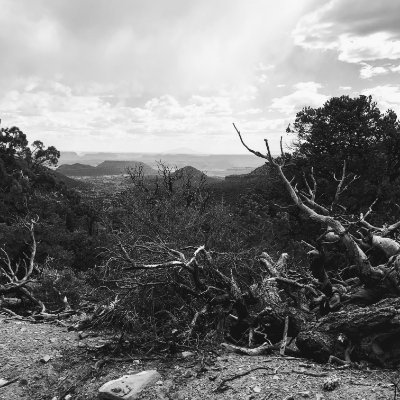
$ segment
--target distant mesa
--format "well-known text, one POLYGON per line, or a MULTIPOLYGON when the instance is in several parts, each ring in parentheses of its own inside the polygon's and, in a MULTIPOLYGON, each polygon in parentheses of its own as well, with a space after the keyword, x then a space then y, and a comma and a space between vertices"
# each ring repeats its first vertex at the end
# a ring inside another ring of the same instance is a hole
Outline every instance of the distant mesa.
POLYGON ((61 173, 67 176, 96 176, 115 175, 119 175, 125 173, 128 168, 137 168, 141 167, 143 171, 144 175, 156 175, 157 171, 152 168, 148 165, 142 162, 132 161, 117 161, 114 160, 110 161, 105 161, 101 163, 95 167, 90 165, 78 163, 70 164, 63 164, 57 168, 57 172, 61 173))
POLYGON ((186 166, 176 170, 174 173, 176 175, 180 174, 179 175, 195 177, 197 176, 198 177, 206 176, 206 174, 192 166, 186 166))
POLYGON ((198 182, 203 179, 208 183, 211 183, 215 181, 220 181, 220 179, 207 176, 205 173, 191 166, 186 166, 184 167, 176 170, 173 174, 173 175, 187 179, 189 178, 193 183, 198 182))

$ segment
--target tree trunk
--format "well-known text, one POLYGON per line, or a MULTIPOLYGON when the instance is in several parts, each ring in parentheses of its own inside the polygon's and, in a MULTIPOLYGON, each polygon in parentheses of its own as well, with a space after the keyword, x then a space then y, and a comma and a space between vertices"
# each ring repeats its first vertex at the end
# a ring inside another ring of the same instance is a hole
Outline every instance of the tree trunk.
POLYGON ((392 367, 400 364, 400 298, 383 300, 376 304, 367 308, 355 306, 349 306, 339 312, 331 313, 319 320, 317 324, 308 327, 298 334, 296 344, 303 355, 321 362, 327 362, 330 356, 334 356, 343 359, 349 354, 352 361, 356 361, 364 359, 385 367, 392 367))

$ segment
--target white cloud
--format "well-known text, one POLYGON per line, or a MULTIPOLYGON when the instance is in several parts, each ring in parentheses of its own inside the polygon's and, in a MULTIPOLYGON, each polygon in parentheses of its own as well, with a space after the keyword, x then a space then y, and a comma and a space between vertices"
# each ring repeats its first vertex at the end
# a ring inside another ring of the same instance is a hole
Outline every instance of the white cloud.
POLYGON ((375 67, 371 65, 362 62, 362 66, 360 70, 360 77, 363 79, 368 79, 375 76, 379 75, 383 75, 389 73, 390 71, 388 68, 380 66, 375 67))
POLYGON ((386 32, 379 32, 364 36, 345 34, 340 35, 336 47, 339 53, 339 60, 351 63, 360 63, 363 61, 370 61, 386 59, 396 60, 400 58, 400 39, 386 32))
POLYGON ((352 87, 350 86, 340 86, 339 88, 340 90, 344 90, 347 91, 352 89, 352 87))
POLYGON ((400 65, 396 66, 390 64, 386 64, 382 66, 373 66, 366 63, 361 63, 362 66, 360 70, 360 77, 363 79, 369 79, 375 76, 382 75, 386 75, 390 73, 400 73, 400 65))
POLYGON ((385 110, 390 109, 394 110, 399 116, 400 112, 400 86, 388 85, 382 85, 363 90, 361 94, 368 95, 372 95, 377 102, 381 110, 385 110))
POLYGON ((322 50, 336 50, 338 54, 338 59, 348 63, 357 63, 387 59, 393 60, 400 59, 400 26, 396 20, 400 12, 400 2, 388 0, 382 0, 378 2, 369 2, 357 0, 350 1, 344 0, 330 0, 329 2, 302 18, 293 32, 295 44, 307 49, 322 50))
POLYGON ((301 82, 294 85, 295 91, 288 95, 281 97, 272 99, 272 103, 271 108, 279 111, 285 114, 292 114, 295 112, 300 111, 303 107, 307 106, 316 107, 322 106, 325 101, 328 100, 328 96, 323 94, 319 93, 319 89, 323 86, 315 82, 301 82))
MULTIPOLYGON (((243 124, 247 124, 251 133, 260 133, 277 125, 278 121, 266 120, 261 108, 243 108, 247 103, 237 99, 232 93, 237 93, 240 100, 253 91, 250 87, 232 88, 232 92, 226 90, 215 96, 193 95, 181 100, 170 94, 166 94, 143 101, 137 98, 135 106, 128 105, 126 101, 109 101, 108 97, 103 95, 105 88, 97 87, 95 91, 102 94, 84 95, 61 82, 28 79, 20 82, 18 89, 9 91, 0 96, 0 107, 2 111, 3 123, 7 125, 16 125, 28 133, 31 140, 37 138, 48 144, 55 144, 65 149, 93 150, 94 144, 98 149, 112 151, 131 150, 134 142, 136 147, 142 143, 144 147, 161 150, 166 146, 179 146, 185 139, 187 145, 201 137, 204 137, 203 151, 212 151, 206 143, 225 135, 232 137, 231 123, 235 120, 235 115, 240 115, 243 124), (111 136, 113 140, 107 146, 111 136)), ((229 144, 222 152, 227 151, 229 144)))

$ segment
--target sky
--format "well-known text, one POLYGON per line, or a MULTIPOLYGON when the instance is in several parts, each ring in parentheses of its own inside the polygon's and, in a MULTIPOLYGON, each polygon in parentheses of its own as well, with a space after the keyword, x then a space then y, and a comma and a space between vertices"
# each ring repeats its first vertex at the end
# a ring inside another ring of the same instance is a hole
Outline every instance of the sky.
POLYGON ((166 152, 185 147, 201 153, 244 153, 231 123, 236 123, 249 145, 262 151, 264 137, 269 140, 273 152, 277 152, 280 136, 288 144, 293 138, 284 132, 287 126, 304 106, 319 107, 332 96, 372 94, 382 111, 393 109, 400 116, 400 1, 394 0, 118 0, 0 0, 0 116, 3 126, 17 126, 26 133, 30 141, 40 140, 63 151, 94 152, 166 152))

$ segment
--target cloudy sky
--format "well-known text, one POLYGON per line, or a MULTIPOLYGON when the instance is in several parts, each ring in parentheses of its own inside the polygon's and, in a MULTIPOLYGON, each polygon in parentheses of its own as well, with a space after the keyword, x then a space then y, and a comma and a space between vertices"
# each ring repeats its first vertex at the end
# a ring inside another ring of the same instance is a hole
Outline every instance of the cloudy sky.
POLYGON ((382 109, 393 108, 400 116, 400 1, 392 0, 78 0, 0 0, 0 114, 3 126, 17 125, 27 133, 30 140, 39 139, 62 150, 93 151, 164 151, 184 147, 207 153, 243 153, 232 128, 235 121, 251 145, 262 146, 264 136, 268 138, 276 152, 279 139, 302 106, 320 106, 331 96, 372 94, 382 109))

